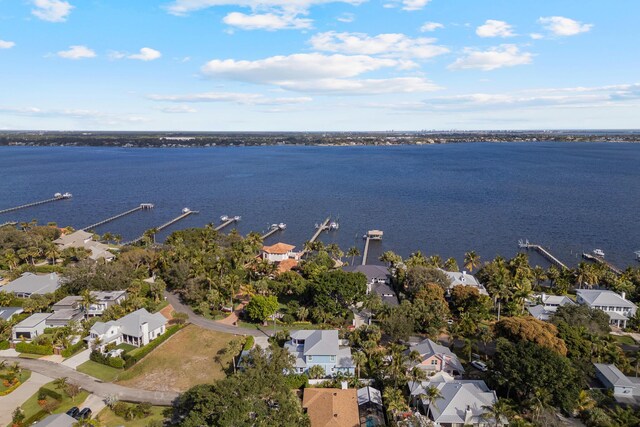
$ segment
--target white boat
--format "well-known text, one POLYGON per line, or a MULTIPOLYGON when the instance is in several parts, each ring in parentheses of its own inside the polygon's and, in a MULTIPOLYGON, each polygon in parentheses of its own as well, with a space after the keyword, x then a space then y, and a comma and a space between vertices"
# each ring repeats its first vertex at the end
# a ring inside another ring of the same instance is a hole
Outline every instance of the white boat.
POLYGON ((192 211, 188 208, 186 207, 182 209, 182 213, 185 214, 190 212, 192 211))
POLYGON ((224 222, 228 221, 229 219, 230 218, 226 215, 222 215, 220 218, 221 221, 224 222))
POLYGON ((636 258, 636 260, 640 261, 640 250, 635 252, 636 258))
POLYGON ((277 229, 279 228, 278 224, 272 224, 270 227, 271 230, 277 229))
POLYGON ((234 221, 236 221, 236 222, 241 220, 241 216, 234 216, 234 221))
POLYGON ((68 192, 65 193, 61 196, 64 198, 71 198, 72 196, 72 194, 68 192))
POLYGON ((332 221, 329 225, 329 229, 332 230, 338 230, 339 228, 339 223, 335 221, 332 221))
POLYGON ((55 193, 54 196, 54 198, 62 198, 62 194, 60 193, 55 193))
POLYGON ((595 256, 603 258, 605 257, 605 254, 603 250, 599 249, 594 249, 592 252, 595 256))
POLYGON ((277 227, 281 230, 285 230, 287 227, 288 226, 284 223, 279 223, 277 227))

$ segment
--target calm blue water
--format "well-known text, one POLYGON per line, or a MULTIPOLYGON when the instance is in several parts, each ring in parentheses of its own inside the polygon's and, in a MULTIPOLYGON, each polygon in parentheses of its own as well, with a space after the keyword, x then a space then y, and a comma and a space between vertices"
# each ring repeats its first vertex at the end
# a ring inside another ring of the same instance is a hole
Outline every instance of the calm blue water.
MULTIPOLYGON (((171 230, 217 222, 222 214, 243 216, 238 228, 243 233, 265 230, 270 223, 287 222, 288 230, 267 240, 267 244, 280 240, 301 246, 312 235, 314 224, 330 214, 340 215, 340 231, 322 236, 324 242, 336 241, 345 249, 356 243, 362 249, 362 234, 373 228, 385 230, 384 241, 372 247, 372 257, 387 249, 406 255, 416 250, 461 260, 465 251, 476 250, 485 260, 499 254, 510 257, 516 253, 519 237, 550 247, 559 258, 571 264, 577 263, 576 253, 602 247, 609 259, 621 266, 635 265, 633 251, 640 249, 640 144, 575 144, 553 143, 501 144, 478 143, 428 146, 382 147, 249 147, 194 149, 143 149, 58 147, 54 148, 0 147, 0 209, 51 197, 56 192, 72 192, 74 198, 1 215, 0 221, 55 221, 60 225, 83 227, 146 202, 155 203, 155 210, 138 212, 97 229, 100 234, 109 231, 130 239, 179 215, 183 206, 200 211, 158 236, 163 239, 171 230)), ((532 255, 533 262, 543 263, 532 255)))

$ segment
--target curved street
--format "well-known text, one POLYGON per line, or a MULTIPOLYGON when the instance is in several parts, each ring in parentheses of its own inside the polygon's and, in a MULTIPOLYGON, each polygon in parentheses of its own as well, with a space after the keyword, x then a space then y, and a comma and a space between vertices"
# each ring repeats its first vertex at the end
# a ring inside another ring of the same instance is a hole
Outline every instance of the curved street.
POLYGON ((137 389, 126 387, 111 383, 106 383, 66 366, 56 363, 35 359, 28 359, 16 357, 0 357, 0 359, 9 363, 18 362, 22 368, 53 378, 67 377, 69 381, 78 384, 80 387, 89 392, 104 398, 111 395, 117 396, 120 400, 134 403, 148 402, 154 405, 167 406, 171 406, 174 401, 179 395, 179 393, 173 392, 162 392, 137 389))

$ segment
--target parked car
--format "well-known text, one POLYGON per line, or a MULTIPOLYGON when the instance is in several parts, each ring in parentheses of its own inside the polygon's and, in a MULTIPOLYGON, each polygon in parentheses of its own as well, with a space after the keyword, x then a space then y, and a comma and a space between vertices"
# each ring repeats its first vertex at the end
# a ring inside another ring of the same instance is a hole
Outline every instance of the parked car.
POLYGON ((478 354, 474 353, 471 354, 472 360, 480 360, 481 358, 482 357, 478 354))
POLYGON ((77 420, 78 419, 90 419, 92 414, 92 412, 90 408, 86 407, 79 412, 77 420))
POLYGON ((67 411, 66 414, 76 419, 80 411, 79 408, 74 406, 67 411))
POLYGON ((483 372, 486 372, 488 369, 487 365, 483 362, 481 361, 475 360, 471 362, 471 365, 477 369, 483 372))

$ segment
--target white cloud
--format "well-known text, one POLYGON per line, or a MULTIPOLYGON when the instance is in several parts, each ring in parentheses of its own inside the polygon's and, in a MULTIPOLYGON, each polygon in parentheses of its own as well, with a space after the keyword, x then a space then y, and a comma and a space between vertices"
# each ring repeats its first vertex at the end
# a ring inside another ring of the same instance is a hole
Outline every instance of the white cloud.
POLYGON ((37 107, 14 107, 0 106, 0 112, 18 116, 23 116, 45 118, 51 117, 56 118, 71 118, 98 124, 103 125, 116 125, 145 122, 149 120, 144 117, 128 114, 115 114, 92 110, 67 108, 65 109, 45 109, 37 107))
POLYGON ((340 33, 331 31, 314 35, 310 40, 312 47, 317 50, 350 54, 373 55, 379 55, 389 57, 397 57, 426 59, 449 52, 446 47, 433 44, 436 40, 432 38, 411 38, 403 34, 382 34, 371 36, 361 33, 350 33, 346 32, 340 33))
POLYGON ((280 105, 299 104, 312 101, 312 98, 306 97, 287 97, 269 98, 261 94, 253 93, 223 92, 208 92, 204 93, 200 93, 181 95, 149 95, 148 98, 155 101, 175 102, 204 103, 226 102, 244 105, 280 105))
POLYGON ((165 113, 172 114, 184 114, 195 113, 198 111, 197 110, 189 106, 185 105, 179 105, 175 106, 167 106, 159 108, 159 110, 165 113))
POLYGON ((137 60, 146 61, 150 61, 158 59, 162 56, 160 52, 154 49, 146 47, 140 49, 139 53, 135 54, 128 55, 127 58, 137 60))
POLYGON ((497 37, 511 37, 515 35, 513 32, 513 27, 506 22, 498 20, 489 19, 485 21, 485 23, 476 29, 476 34, 480 37, 486 38, 497 37))
POLYGON ((414 11, 423 9, 431 0, 402 0, 402 9, 408 11, 414 11))
POLYGON ((305 18, 300 18, 299 15, 286 13, 282 14, 274 13, 252 14, 246 14, 238 12, 231 12, 224 17, 223 22, 228 25, 245 30, 253 30, 262 29, 272 31, 286 29, 307 29, 312 27, 313 20, 305 18))
POLYGON ((590 31, 593 26, 592 24, 584 24, 578 21, 569 18, 558 16, 553 16, 549 17, 543 17, 539 18, 538 22, 554 35, 559 36, 571 36, 590 31))
POLYGON ((124 52, 116 51, 109 51, 108 54, 109 59, 114 60, 122 59, 126 57, 128 55, 124 52))
POLYGON ((355 16, 354 14, 350 13, 344 13, 342 14, 336 18, 339 22, 346 23, 350 23, 354 21, 356 17, 355 16))
MULTIPOLYGON (((166 8, 171 13, 177 15, 184 15, 194 11, 200 10, 212 7, 225 6, 232 6, 245 7, 254 10, 266 10, 276 8, 283 10, 296 11, 300 12, 308 10, 311 6, 332 3, 345 3, 355 5, 360 4, 367 0, 176 0, 166 8)), ((416 0, 420 2, 426 0, 416 0)))
POLYGON ((15 42, 2 40, 0 38, 0 49, 9 49, 15 46, 15 42))
POLYGON ((30 11, 33 15, 42 20, 50 22, 64 22, 74 7, 69 2, 61 0, 33 0, 34 8, 30 11))
POLYGON ((281 87, 288 90, 329 95, 365 95, 407 93, 429 92, 441 89, 442 88, 427 79, 416 77, 400 77, 396 78, 370 79, 322 79, 307 81, 296 81, 284 82, 281 87))
POLYGON ((488 71, 500 68, 528 64, 532 62, 533 54, 526 52, 521 52, 517 46, 512 44, 503 44, 503 45, 492 47, 485 51, 469 48, 465 49, 464 55, 456 60, 453 64, 449 65, 448 69, 479 69, 484 71, 488 71))
POLYGON ((531 39, 535 40, 539 40, 544 38, 544 35, 543 35, 539 33, 532 33, 529 35, 531 39))
POLYGON ((444 25, 440 23, 434 22, 425 22, 420 28, 421 33, 422 32, 431 32, 444 28, 444 25))
POLYGON ((72 45, 69 49, 65 51, 61 51, 57 52, 57 56, 62 58, 76 60, 86 58, 92 58, 96 57, 96 53, 91 49, 83 45, 72 45))

